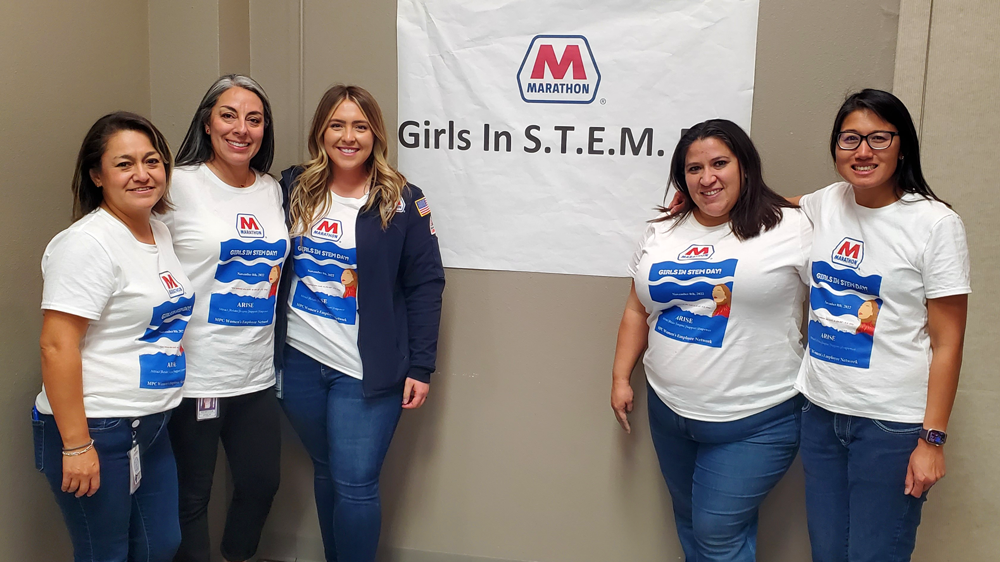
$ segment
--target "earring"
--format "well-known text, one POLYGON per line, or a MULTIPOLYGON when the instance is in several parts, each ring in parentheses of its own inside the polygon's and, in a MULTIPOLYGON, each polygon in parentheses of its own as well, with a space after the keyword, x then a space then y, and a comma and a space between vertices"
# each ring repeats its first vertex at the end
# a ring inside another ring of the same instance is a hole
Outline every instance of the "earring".
POLYGON ((206 126, 205 129, 205 134, 211 135, 210 134, 210 130, 208 126, 206 126))

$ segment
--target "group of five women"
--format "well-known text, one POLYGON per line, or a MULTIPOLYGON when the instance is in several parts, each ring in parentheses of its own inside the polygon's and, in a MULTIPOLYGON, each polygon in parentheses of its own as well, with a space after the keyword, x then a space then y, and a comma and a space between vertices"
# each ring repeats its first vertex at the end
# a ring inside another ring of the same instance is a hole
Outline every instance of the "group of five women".
MULTIPOLYGON (((145 560, 209 561, 207 510, 220 440, 225 450, 234 486, 220 549, 227 562, 248 561, 254 554, 279 481, 279 407, 284 411, 313 462, 316 501, 327 561, 373 561, 381 528, 378 475, 402 409, 422 406, 434 367, 444 276, 428 201, 387 160, 388 139, 378 103, 362 88, 337 85, 323 94, 307 137, 310 160, 282 172, 280 182, 268 174, 274 153, 273 117, 267 95, 253 79, 231 74, 213 83, 199 105, 174 162, 164 138, 146 118, 119 111, 95 122, 81 148, 73 182, 75 223, 52 239, 43 256, 42 390, 33 409, 37 468, 45 474, 67 522, 77 561, 145 560)), ((849 98, 835 124, 830 150, 845 181, 794 201, 779 197, 765 185, 759 156, 743 130, 727 120, 698 123, 683 135, 671 163, 671 182, 681 195, 650 224, 629 267, 635 281, 621 324, 613 371, 612 406, 626 431, 633 402, 629 375, 644 349, 652 437, 674 505, 678 533, 688 561, 754 560, 757 508, 802 447, 814 561, 909 560, 925 490, 945 473, 941 448, 958 377, 968 282, 968 261, 961 220, 926 187, 920 169, 916 135, 905 108, 889 93, 867 90, 849 98), (809 355, 801 347, 802 304, 809 301, 809 355)))

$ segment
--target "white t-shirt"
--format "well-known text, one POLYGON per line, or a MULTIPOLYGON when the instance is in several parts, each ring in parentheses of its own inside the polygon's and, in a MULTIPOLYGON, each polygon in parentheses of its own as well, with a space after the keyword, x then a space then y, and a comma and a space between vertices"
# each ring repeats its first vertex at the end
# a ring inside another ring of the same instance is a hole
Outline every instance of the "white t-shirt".
POLYGON ((291 346, 317 361, 358 379, 362 379, 362 366, 358 340, 357 292, 358 288, 356 240, 356 222, 359 211, 367 201, 368 194, 358 199, 345 198, 330 192, 328 212, 315 220, 307 236, 293 238, 292 242, 293 276, 288 301, 288 322, 287 341, 291 346))
POLYGON ((195 167, 177 168, 173 174, 169 196, 175 209, 160 217, 171 231, 176 254, 199 296, 185 338, 188 372, 184 390, 185 397, 230 397, 263 390, 274 384, 273 350, 274 314, 281 268, 289 248, 280 186, 271 176, 257 174, 253 184, 245 188, 232 187, 220 180, 205 164, 195 167))
POLYGON ((808 357, 803 363, 795 386, 811 401, 835 413, 906 423, 922 423, 925 409, 931 351, 927 325, 927 299, 970 293, 969 259, 964 228, 959 216, 942 203, 911 194, 888 206, 871 209, 856 204, 852 186, 841 181, 802 198, 800 204, 814 224, 811 282, 808 357))
MULTIPOLYGON (((43 254, 42 267, 44 282, 41 309, 58 311, 90 319, 81 347, 84 412, 88 418, 119 417, 138 417, 166 411, 180 404, 185 376, 185 355, 181 340, 193 310, 195 298, 192 286, 173 252, 169 231, 160 221, 150 220, 156 245, 138 242, 127 227, 100 207, 54 237, 43 254)), ((52 414, 44 386, 35 403, 38 411, 52 414)))
POLYGON ((638 297, 649 314, 648 346, 643 363, 649 384, 666 405, 681 416, 704 421, 721 422, 741 419, 768 409, 796 395, 793 385, 803 353, 801 327, 802 308, 806 292, 811 226, 801 210, 783 209, 783 219, 776 227, 742 243, 732 232, 728 223, 715 227, 702 226, 691 214, 681 220, 651 223, 629 265, 638 297))

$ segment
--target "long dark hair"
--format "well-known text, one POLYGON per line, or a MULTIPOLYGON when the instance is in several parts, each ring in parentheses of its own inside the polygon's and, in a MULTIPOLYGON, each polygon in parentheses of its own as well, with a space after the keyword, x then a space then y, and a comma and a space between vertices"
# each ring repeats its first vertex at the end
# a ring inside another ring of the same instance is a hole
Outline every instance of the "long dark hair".
MULTIPOLYGON (((729 214, 729 222, 733 232, 740 241, 748 240, 778 225, 782 218, 781 208, 794 208, 795 206, 769 188, 764 181, 760 156, 748 135, 734 122, 723 119, 712 119, 695 125, 683 133, 673 154, 670 167, 670 183, 688 199, 688 208, 673 215, 656 218, 656 222, 686 217, 693 209, 693 201, 687 188, 685 162, 689 148, 695 141, 713 138, 720 140, 732 151, 739 165, 743 181, 738 199, 729 214)), ((667 208, 660 206, 658 210, 665 213, 667 208)))
POLYGON ((117 133, 123 131, 135 131, 146 135, 154 149, 158 152, 163 163, 167 184, 163 196, 152 209, 153 213, 161 214, 171 209, 168 197, 169 185, 173 163, 171 153, 166 140, 157 128, 146 118, 130 112, 120 111, 103 116, 94 123, 86 135, 79 152, 72 182, 72 191, 74 196, 73 219, 78 220, 100 206, 104 202, 103 189, 95 184, 89 172, 99 169, 109 140, 117 133))
POLYGON ((830 140, 830 153, 835 162, 838 148, 837 139, 844 121, 848 115, 859 110, 868 110, 897 129, 900 146, 900 157, 893 176, 898 197, 904 193, 914 193, 928 199, 936 200, 951 207, 931 190, 923 175, 920 161, 918 136, 910 114, 903 102, 891 93, 875 89, 865 89, 848 96, 838 112, 834 122, 830 140))
POLYGON ((235 87, 243 88, 255 94, 262 102, 264 117, 264 133, 259 150, 250 161, 250 167, 261 174, 268 173, 274 157, 274 134, 272 109, 268 98, 262 87, 250 77, 238 74, 229 74, 221 77, 212 84, 200 102, 177 154, 177 166, 197 165, 211 160, 214 156, 210 135, 205 132, 205 126, 209 124, 211 112, 218 100, 225 91, 235 87))

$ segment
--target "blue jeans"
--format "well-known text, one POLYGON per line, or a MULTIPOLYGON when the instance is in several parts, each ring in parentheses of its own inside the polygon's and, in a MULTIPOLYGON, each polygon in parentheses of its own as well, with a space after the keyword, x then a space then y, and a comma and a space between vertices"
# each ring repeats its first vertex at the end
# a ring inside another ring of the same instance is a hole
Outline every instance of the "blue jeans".
POLYGON ((732 422, 708 422, 689 419, 678 415, 663 403, 652 388, 646 387, 651 433, 661 470, 671 495, 677 531, 687 562, 753 562, 755 558, 759 506, 792 464, 799 446, 802 397, 797 396, 760 413, 732 422))
POLYGON ((381 525, 381 507, 379 495, 379 474, 402 410, 402 388, 376 397, 364 398, 361 381, 318 362, 290 346, 285 345, 282 381, 282 407, 313 462, 315 496, 327 562, 374 562, 381 525))
POLYGON ((100 462, 100 487, 94 495, 77 498, 73 493, 62 492, 62 440, 53 416, 40 414, 33 424, 36 468, 46 476, 67 525, 74 550, 74 562, 170 562, 180 542, 180 530, 178 520, 178 493, 176 468, 167 431, 169 411, 137 418, 91 418, 86 421, 100 462), (140 449, 142 477, 138 490, 133 495, 129 494, 130 468, 128 453, 133 443, 133 432, 140 449), (132 425, 138 422, 134 432, 132 425))
POLYGON ((807 401, 803 408, 801 452, 805 474, 807 515, 813 562, 908 562, 913 550, 922 507, 927 495, 919 498, 904 494, 905 479, 910 456, 917 445, 922 424, 898 423, 832 413, 807 401))

